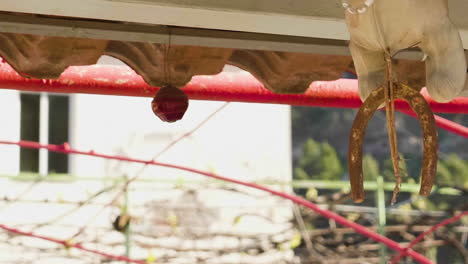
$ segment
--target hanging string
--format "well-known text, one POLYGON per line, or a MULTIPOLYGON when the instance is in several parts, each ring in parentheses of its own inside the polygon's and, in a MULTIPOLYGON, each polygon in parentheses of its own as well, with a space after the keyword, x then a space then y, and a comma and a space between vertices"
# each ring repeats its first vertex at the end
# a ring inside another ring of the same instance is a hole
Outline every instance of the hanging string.
POLYGON ((380 40, 381 47, 384 51, 385 71, 384 89, 385 97, 385 108, 389 141, 391 155, 393 168, 396 181, 391 203, 392 205, 396 203, 396 199, 399 192, 402 181, 400 170, 400 160, 398 148, 397 136, 396 129, 394 95, 394 88, 393 83, 394 79, 393 74, 393 69, 392 54, 384 35, 382 31, 382 25, 376 15, 375 5, 371 5, 370 7, 375 23, 375 28, 380 40))
POLYGON ((171 71, 169 67, 170 63, 170 52, 172 40, 172 34, 171 29, 168 25, 167 29, 168 31, 168 42, 165 46, 164 51, 164 66, 163 64, 164 72, 164 79, 165 85, 170 86, 171 86, 171 82, 172 80, 171 75, 171 71))
POLYGON ((171 67, 170 69, 171 61, 172 33, 170 27, 167 27, 168 37, 168 43, 164 46, 163 55, 163 63, 164 85, 160 88, 151 102, 151 106, 154 114, 163 121, 168 122, 174 122, 180 120, 187 110, 189 104, 187 95, 180 89, 172 84, 171 67))
POLYGON ((385 103, 387 123, 388 132, 390 149, 392 161, 393 168, 395 176, 395 181, 396 181, 391 203, 392 205, 396 203, 396 198, 399 192, 402 181, 399 164, 400 164, 400 159, 398 150, 398 146, 396 129, 394 95, 393 78, 392 63, 392 59, 389 54, 389 51, 385 55, 386 67, 385 82, 386 80, 385 89, 385 103))

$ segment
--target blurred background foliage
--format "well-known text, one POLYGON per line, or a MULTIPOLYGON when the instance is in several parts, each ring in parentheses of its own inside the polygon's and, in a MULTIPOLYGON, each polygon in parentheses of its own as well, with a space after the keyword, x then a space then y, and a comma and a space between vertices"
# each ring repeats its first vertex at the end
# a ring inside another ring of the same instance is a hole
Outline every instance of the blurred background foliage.
MULTIPOLYGON (((347 167, 348 137, 356 111, 351 109, 336 109, 293 107, 292 111, 293 141, 293 153, 294 175, 295 179, 334 180, 348 180, 347 167)), ((468 146, 468 140, 458 136, 439 129, 439 157, 437 179, 437 185, 451 186, 461 188, 468 188, 468 146)), ((384 176, 386 181, 394 181, 385 121, 385 116, 383 112, 378 112, 369 124, 364 143, 364 149, 363 168, 366 180, 375 180, 378 174, 384 176)), ((414 118, 398 113, 396 121, 401 162, 400 166, 404 172, 404 182, 419 182, 419 178, 422 160, 422 148, 421 133, 418 122, 414 118)), ((447 118, 464 125, 468 125, 468 115, 443 115, 447 118)))
MULTIPOLYGON (((347 163, 348 143, 349 133, 357 110, 351 109, 292 107, 292 127, 294 179, 302 180, 349 181, 347 163)), ((443 220, 447 216, 440 218, 424 217, 424 211, 445 211, 449 215, 458 210, 468 210, 468 140, 438 128, 439 140, 439 156, 435 187, 451 187, 462 191, 460 196, 441 195, 436 192, 425 198, 420 197, 417 193, 399 193, 398 202, 392 208, 420 210, 421 216, 416 217, 408 214, 387 215, 387 225, 432 225, 443 220)), ((385 116, 384 111, 378 111, 369 123, 366 133, 363 149, 363 169, 365 181, 376 181, 378 176, 382 176, 385 182, 395 182, 388 144, 385 116)), ((422 161, 422 138, 420 126, 416 119, 396 112, 396 124, 403 180, 403 184, 408 183, 419 183, 420 172, 422 161)), ((449 246, 433 247, 426 252, 435 261, 439 263, 465 263, 460 253, 449 246)), ((297 193, 313 201, 318 197, 327 197, 325 203, 335 203, 334 198, 338 190, 327 190, 316 188, 308 189, 296 189, 297 193)), ((455 114, 442 116, 463 125, 468 126, 468 115, 455 114)), ((307 224, 310 228, 328 228, 328 223, 320 220, 311 218, 307 224)), ((368 190, 363 206, 375 206, 375 193, 368 190)), ((363 225, 367 222, 365 214, 356 213, 355 219, 363 225)), ((355 205, 350 198, 341 196, 338 202, 342 204, 355 205)), ((387 191, 385 195, 386 205, 390 207, 391 192, 387 191)), ((392 237, 397 240, 405 241, 398 237, 392 237)))

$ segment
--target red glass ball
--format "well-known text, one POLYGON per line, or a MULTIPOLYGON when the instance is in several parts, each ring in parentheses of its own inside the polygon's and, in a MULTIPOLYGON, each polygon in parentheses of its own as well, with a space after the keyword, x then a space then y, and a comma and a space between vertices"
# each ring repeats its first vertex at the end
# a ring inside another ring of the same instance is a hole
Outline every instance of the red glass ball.
POLYGON ((160 88, 152 101, 152 109, 155 115, 165 122, 174 122, 182 119, 188 107, 188 97, 183 91, 176 87, 167 85, 160 88))

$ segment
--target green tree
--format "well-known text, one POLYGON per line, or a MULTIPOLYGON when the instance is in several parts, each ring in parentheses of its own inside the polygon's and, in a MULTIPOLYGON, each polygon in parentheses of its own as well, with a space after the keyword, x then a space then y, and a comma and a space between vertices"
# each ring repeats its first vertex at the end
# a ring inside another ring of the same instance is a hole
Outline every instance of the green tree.
POLYGON ((450 171, 447 167, 444 162, 439 160, 438 162, 437 169, 436 180, 435 180, 437 185, 453 185, 453 182, 451 181, 452 177, 452 175, 450 171))
POLYGON ((312 139, 308 139, 303 146, 303 154, 298 161, 298 165, 295 169, 295 177, 302 180, 309 179, 335 180, 339 180, 343 172, 343 168, 336 151, 329 143, 319 143, 312 139))
POLYGON ((366 180, 370 180, 375 181, 380 174, 380 172, 379 165, 377 161, 373 156, 369 155, 365 155, 363 159, 363 170, 364 176, 366 180))
POLYGON ((457 154, 454 153, 450 153, 444 161, 444 163, 447 168, 450 172, 452 185, 460 187, 468 188, 468 162, 461 159, 457 154))

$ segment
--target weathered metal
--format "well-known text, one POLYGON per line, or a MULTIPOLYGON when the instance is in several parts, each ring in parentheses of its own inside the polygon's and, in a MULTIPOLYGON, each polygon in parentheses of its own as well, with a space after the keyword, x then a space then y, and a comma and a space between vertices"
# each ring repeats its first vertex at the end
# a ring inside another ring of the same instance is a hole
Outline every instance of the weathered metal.
MULTIPOLYGON (((411 107, 417 114, 423 133, 423 144, 424 148, 422 169, 421 174, 421 182, 420 195, 426 196, 430 194, 437 169, 438 151, 438 136, 435 124, 434 116, 429 106, 422 95, 417 91, 405 85, 395 83, 395 98, 402 99, 408 102, 411 107)), ((353 198, 355 202, 360 202, 364 201, 364 179, 362 165, 362 147, 366 128, 368 123, 377 109, 385 101, 384 88, 383 86, 372 92, 361 107, 357 115, 352 127, 349 139, 349 145, 348 162, 351 186, 353 198)))

